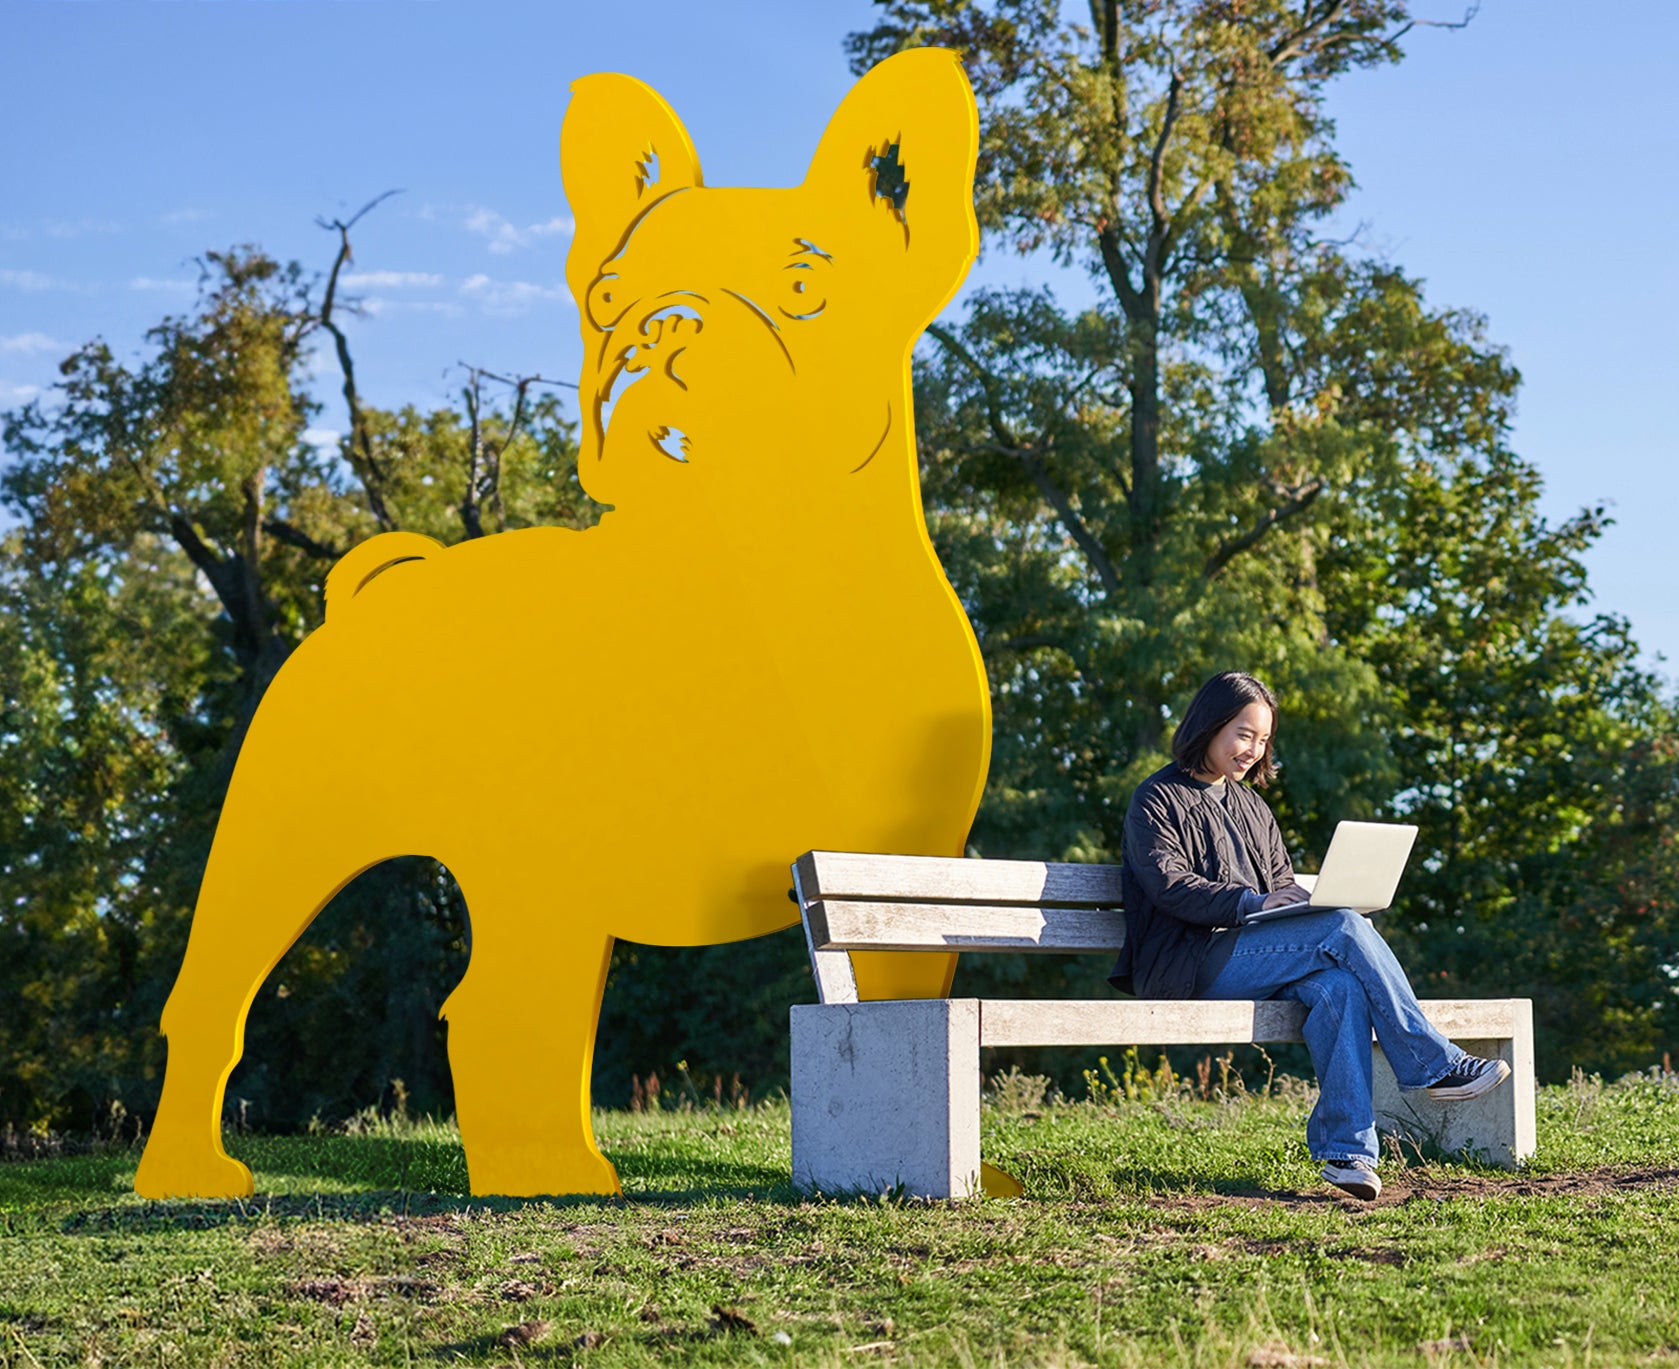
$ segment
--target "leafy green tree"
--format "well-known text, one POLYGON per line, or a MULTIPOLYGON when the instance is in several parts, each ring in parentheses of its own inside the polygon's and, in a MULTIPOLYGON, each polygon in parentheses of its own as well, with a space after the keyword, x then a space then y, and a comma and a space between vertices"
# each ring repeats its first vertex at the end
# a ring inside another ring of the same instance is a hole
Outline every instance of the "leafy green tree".
MULTIPOLYGON (((1510 408, 1520 377, 1474 313, 1429 305, 1417 280, 1324 234, 1351 181, 1323 102, 1333 79, 1402 58, 1402 41, 1419 26, 1404 4, 1369 0, 1093 0, 1084 24, 1053 0, 882 0, 880 22, 849 40, 859 70, 900 47, 932 42, 962 49, 982 115, 976 198, 988 249, 1045 254, 1088 275, 1092 302, 1069 308, 1049 289, 979 292, 960 319, 933 325, 918 374, 917 419, 933 534, 981 635, 996 702, 995 764, 973 842, 982 853, 1116 859, 1125 804, 1136 782, 1165 760, 1169 724, 1205 676, 1224 667, 1255 670, 1282 694, 1280 818, 1301 855, 1321 848, 1338 817, 1414 815, 1424 832, 1404 914, 1389 920, 1430 982, 1536 996, 1565 1059, 1623 1059, 1671 1039, 1664 914, 1637 943, 1609 936, 1592 953, 1610 984, 1637 964, 1642 1010, 1567 991, 1573 928, 1596 877, 1555 882, 1570 860, 1668 820, 1653 796, 1635 818, 1610 803, 1661 736, 1664 706, 1618 619, 1579 619, 1587 595, 1580 555, 1604 525, 1596 510, 1554 528, 1537 516, 1538 475, 1508 449, 1510 408), (1512 876, 1549 851, 1548 881, 1512 876)), ((1036 976, 1051 990, 1091 970, 1003 965, 964 969, 963 982, 1036 976)), ((1644 864, 1641 887, 1670 911, 1675 890, 1644 864)))
MULTIPOLYGON (((66 358, 55 404, 34 403, 5 416, 0 499, 18 522, 0 546, 0 939, 0 1117, 12 1122, 91 1125, 113 1100, 144 1113, 156 1096, 163 1053, 155 1026, 179 960, 217 812, 244 729, 266 686, 300 638, 320 623, 324 573, 357 540, 389 526, 417 529, 447 541, 540 522, 588 525, 596 512, 575 482, 572 425, 534 376, 510 379, 511 407, 486 397, 497 378, 470 371, 460 410, 383 412, 362 405, 336 316, 336 277, 348 258, 348 226, 339 225, 343 248, 322 293, 302 272, 248 247, 206 257, 198 307, 153 329, 139 365, 124 365, 98 340, 66 358), (309 348, 325 332, 338 344, 353 428, 337 453, 311 447, 303 433, 318 407, 304 381, 309 348)), ((271 1124, 347 1112, 377 1098, 394 1076, 405 1075, 416 1105, 446 1109, 449 1092, 436 1009, 464 966, 464 909, 451 879, 434 862, 410 859, 373 870, 340 895, 278 969, 253 1010, 247 1057, 231 1088, 271 1124)))
POLYGON ((1405 916, 1392 931, 1409 964, 1419 966, 1436 996, 1503 996, 1519 990, 1537 1000, 1540 1066, 1555 1077, 1577 1063, 1618 1070, 1650 1063, 1679 1039, 1672 967, 1679 966, 1679 868, 1673 856, 1679 809, 1673 710, 1653 676, 1640 667, 1625 621, 1604 614, 1581 621, 1556 610, 1586 603, 1586 575, 1579 558, 1605 521, 1599 509, 1552 528, 1537 518, 1538 481, 1531 469, 1499 456, 1449 468, 1415 465, 1381 517, 1325 564, 1325 582, 1349 581, 1348 592, 1330 594, 1332 628, 1369 658, 1392 690, 1392 745, 1399 772, 1412 782, 1388 807, 1420 826, 1420 853, 1406 880, 1405 916), (1371 581, 1387 587, 1382 597, 1356 592, 1371 581))

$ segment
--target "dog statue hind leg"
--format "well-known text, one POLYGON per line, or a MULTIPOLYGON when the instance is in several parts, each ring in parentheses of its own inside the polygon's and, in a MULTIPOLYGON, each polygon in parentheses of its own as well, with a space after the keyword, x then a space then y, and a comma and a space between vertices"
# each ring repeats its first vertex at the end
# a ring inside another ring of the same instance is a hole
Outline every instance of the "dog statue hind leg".
POLYGON ((241 1197, 254 1191, 250 1169, 228 1155, 222 1143, 221 1119, 226 1083, 242 1054, 245 1021, 260 985, 313 918, 345 884, 377 860, 366 858, 363 840, 334 839, 313 824, 276 822, 285 809, 247 785, 242 793, 231 793, 220 823, 196 909, 185 959, 163 1014, 162 1029, 169 1042, 165 1082, 158 1113, 135 1178, 135 1190, 144 1197, 241 1197))
POLYGON ((538 904, 528 872, 515 860, 462 864, 456 871, 475 930, 470 968, 442 1010, 448 1025, 447 1049, 472 1193, 517 1196, 552 1194, 619 1194, 617 1171, 595 1145, 590 1118, 590 1080, 597 1021, 614 940, 588 919, 557 917, 545 898, 538 904))
MULTIPOLYGON (((246 1018, 263 981, 324 906, 358 874, 385 859, 415 851, 405 838, 402 806, 389 800, 404 782, 381 791, 375 779, 342 777, 343 757, 354 754, 355 728, 332 724, 344 694, 320 642, 312 638, 294 654, 267 693, 244 742, 220 818, 194 915, 186 955, 162 1017, 169 1052, 160 1107, 135 1178, 135 1190, 145 1197, 238 1197, 253 1192, 250 1170, 226 1154, 220 1131, 226 1082, 241 1056, 246 1018)), ((405 535, 370 541, 339 563, 328 583, 329 603, 396 560, 410 559, 437 545, 428 539, 405 535)))

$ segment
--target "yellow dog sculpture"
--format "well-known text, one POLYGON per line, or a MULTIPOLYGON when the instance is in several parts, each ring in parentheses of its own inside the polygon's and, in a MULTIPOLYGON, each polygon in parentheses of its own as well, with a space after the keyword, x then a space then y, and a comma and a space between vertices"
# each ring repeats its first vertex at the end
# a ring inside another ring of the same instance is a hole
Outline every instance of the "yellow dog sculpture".
MULTIPOLYGON (((977 251, 971 192, 978 118, 956 56, 920 49, 887 59, 858 82, 835 114, 799 187, 706 189, 686 130, 657 93, 627 76, 599 74, 576 81, 562 132, 562 172, 577 226, 566 271, 582 317, 582 483, 609 511, 594 530, 529 529, 445 547, 412 533, 378 535, 342 558, 327 580, 327 622, 300 645, 268 690, 245 741, 215 837, 182 968, 162 1018, 169 1054, 161 1107, 134 1184, 145 1197, 248 1195, 253 1176, 221 1146, 222 1097, 258 987, 321 908, 360 871, 403 853, 437 857, 461 883, 471 922, 470 968, 443 1008, 460 1125, 474 1194, 617 1193, 618 1178, 591 1135, 588 1088, 597 1017, 614 937, 672 946, 717 943, 773 932, 796 920, 787 896, 789 858, 810 847, 960 855, 988 770, 989 694, 974 635, 929 543, 920 502, 909 371, 911 345, 959 286, 977 251)), ((866 997, 945 994, 954 956, 859 964, 866 997)))

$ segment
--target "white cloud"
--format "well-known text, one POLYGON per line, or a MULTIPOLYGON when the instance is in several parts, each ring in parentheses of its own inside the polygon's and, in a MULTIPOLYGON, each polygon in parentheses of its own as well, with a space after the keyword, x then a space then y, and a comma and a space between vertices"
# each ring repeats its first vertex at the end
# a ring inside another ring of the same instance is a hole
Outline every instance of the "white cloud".
POLYGON ((82 219, 73 221, 47 221, 42 226, 44 231, 48 236, 56 238, 73 238, 94 234, 114 234, 123 231, 121 225, 111 220, 82 219))
POLYGON ((0 285, 8 286, 30 292, 41 291, 54 288, 59 284, 44 274, 31 270, 20 270, 0 268, 0 285))
POLYGON ((24 403, 38 396, 41 392, 40 387, 28 384, 13 384, 0 379, 0 403, 24 403))
POLYGON ((572 220, 565 217, 555 217, 541 223, 534 223, 520 228, 495 211, 484 207, 475 207, 469 212, 464 224, 468 230, 487 239, 490 252, 502 254, 530 246, 541 238, 558 234, 569 235, 574 227, 572 220))
POLYGON ((463 311, 459 305, 451 301, 436 301, 389 299, 378 296, 371 296, 359 301, 358 308, 362 314, 373 317, 389 314, 434 314, 446 317, 459 317, 463 311))
POLYGON ((487 313, 522 313, 534 305, 549 301, 570 301, 570 293, 563 285, 547 286, 525 281, 500 281, 481 273, 468 277, 460 286, 460 293, 480 304, 487 313))
POLYGON ((492 252, 504 253, 514 250, 519 244, 517 228, 501 216, 487 209, 479 209, 471 214, 466 221, 467 230, 489 238, 489 247, 492 252))
POLYGON ((27 354, 64 350, 62 345, 47 335, 37 332, 31 332, 8 337, 0 336, 0 354, 14 353, 27 354))
POLYGON ((303 432, 302 437, 304 442, 316 448, 322 448, 337 449, 343 435, 335 430, 314 427, 310 427, 303 432))
POLYGON ((435 287, 444 284, 443 276, 433 273, 416 272, 372 271, 373 272, 350 273, 340 277, 340 283, 350 289, 373 288, 386 288, 435 287))
POLYGON ((172 227, 195 224, 213 217, 210 211, 194 208, 186 208, 166 213, 159 219, 163 225, 172 227))
POLYGON ((191 291, 196 289, 196 282, 188 280, 155 278, 140 276, 129 280, 128 289, 139 291, 191 291))

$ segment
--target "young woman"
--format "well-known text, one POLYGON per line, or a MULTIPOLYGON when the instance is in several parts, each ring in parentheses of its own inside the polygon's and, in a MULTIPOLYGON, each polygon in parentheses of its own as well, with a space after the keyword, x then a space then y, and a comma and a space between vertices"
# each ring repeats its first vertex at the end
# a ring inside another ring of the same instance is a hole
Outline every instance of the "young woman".
POLYGON ((1381 1191, 1372 1090, 1372 1029, 1402 1088, 1423 1089, 1441 1101, 1476 1098, 1496 1087, 1510 1072, 1506 1063, 1468 1056, 1427 1023, 1401 965, 1369 919, 1348 909, 1318 910, 1248 923, 1254 913, 1310 899, 1296 881, 1276 820, 1251 785, 1264 788, 1275 775, 1276 700, 1267 687, 1249 675, 1227 671, 1210 679, 1195 696, 1172 738, 1173 762, 1139 784, 1129 804, 1122 842, 1126 943, 1110 980, 1123 991, 1154 999, 1283 999, 1306 1005, 1305 1038, 1320 1083, 1320 1097, 1307 1126, 1308 1147, 1327 1181, 1359 1198, 1374 1199, 1381 1191))

